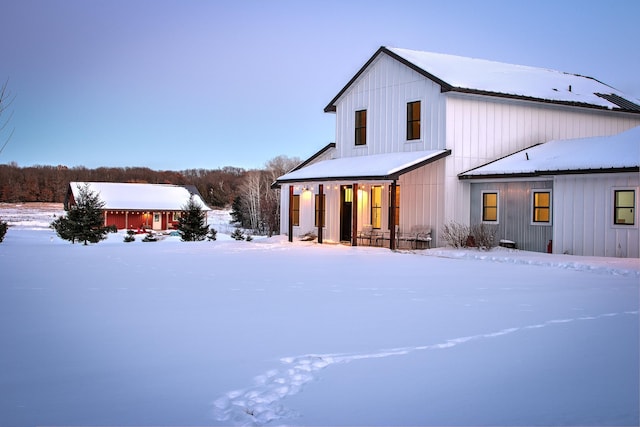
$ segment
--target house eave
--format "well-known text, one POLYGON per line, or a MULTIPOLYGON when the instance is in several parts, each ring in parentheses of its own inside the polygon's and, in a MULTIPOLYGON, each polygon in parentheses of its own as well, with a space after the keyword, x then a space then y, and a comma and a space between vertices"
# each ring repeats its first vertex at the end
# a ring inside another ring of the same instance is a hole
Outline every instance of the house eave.
POLYGON ((611 111, 619 113, 623 113, 640 114, 640 110, 602 106, 589 103, 570 101, 548 99, 523 95, 519 95, 499 92, 487 91, 476 89, 453 87, 446 89, 443 86, 441 92, 451 92, 499 98, 533 102, 574 107, 586 108, 604 111, 611 111))
MULTIPOLYGON (((631 108, 617 107, 610 107, 588 103, 558 100, 529 96, 482 90, 478 89, 459 87, 454 86, 441 79, 395 53, 382 45, 374 54, 340 91, 324 109, 324 112, 336 112, 336 104, 338 100, 365 71, 373 62, 377 57, 383 53, 387 55, 423 76, 439 85, 442 93, 449 92, 453 92, 508 99, 529 101, 557 105, 579 107, 599 110, 604 111, 610 111, 635 114, 640 114, 640 109, 636 109, 634 103, 627 101, 631 108)), ((603 98, 608 100, 607 96, 612 96, 607 94, 595 94, 603 98)))
POLYGON ((575 175, 598 174, 621 173, 627 173, 640 172, 640 166, 635 166, 633 167, 622 167, 600 168, 577 169, 563 170, 538 170, 530 172, 512 173, 504 173, 468 175, 462 174, 458 176, 459 180, 478 180, 501 179, 526 178, 564 175, 575 175))
POLYGON ((399 179, 400 176, 427 165, 450 155, 452 150, 448 149, 440 153, 424 160, 388 174, 372 175, 330 175, 318 177, 287 179, 278 180, 272 184, 271 189, 280 188, 280 184, 287 184, 301 182, 312 182, 335 181, 393 181, 399 179))

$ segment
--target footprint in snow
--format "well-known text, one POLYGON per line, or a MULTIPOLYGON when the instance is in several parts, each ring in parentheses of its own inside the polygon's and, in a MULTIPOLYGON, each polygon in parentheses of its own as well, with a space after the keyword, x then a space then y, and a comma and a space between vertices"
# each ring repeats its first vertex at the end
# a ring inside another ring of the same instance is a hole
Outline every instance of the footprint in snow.
POLYGON ((352 362, 358 360, 405 355, 416 351, 446 349, 472 341, 500 337, 522 330, 537 329, 577 321, 589 321, 621 315, 638 315, 639 311, 627 311, 622 313, 608 313, 591 316, 584 316, 572 319, 568 318, 550 320, 545 322, 521 327, 507 328, 495 332, 455 338, 437 344, 379 350, 371 353, 358 353, 312 354, 281 358, 281 368, 271 370, 254 378, 254 384, 247 388, 228 392, 213 402, 213 416, 216 420, 237 425, 263 425, 278 419, 293 418, 299 415, 287 408, 281 403, 286 397, 300 393, 305 385, 315 379, 315 373, 333 364, 352 362))

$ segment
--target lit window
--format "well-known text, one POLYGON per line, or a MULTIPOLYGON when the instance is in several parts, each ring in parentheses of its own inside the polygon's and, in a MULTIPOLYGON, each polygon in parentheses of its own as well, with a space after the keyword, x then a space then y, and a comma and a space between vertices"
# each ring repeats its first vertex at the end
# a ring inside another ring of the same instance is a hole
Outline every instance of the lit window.
POLYGON ((551 195, 550 191, 533 191, 533 223, 550 223, 551 219, 551 195))
POLYGON ((366 145, 366 131, 367 111, 365 110, 355 111, 355 145, 366 145))
POLYGON ((420 128, 421 106, 421 101, 416 101, 407 103, 407 140, 414 140, 420 138, 420 128))
POLYGON ((326 199, 324 194, 316 194, 315 197, 315 227, 324 227, 325 225, 326 199))
MULTIPOLYGON (((396 192, 395 221, 395 226, 399 226, 400 210, 400 187, 398 184, 396 187, 396 192)), ((391 190, 392 186, 389 186, 389 229, 391 229, 391 190)))
POLYGON ((377 229, 381 228, 382 196, 382 186, 373 186, 371 189, 371 222, 372 228, 377 229))
POLYGON ((291 222, 292 220, 292 225, 297 226, 299 226, 300 216, 300 196, 298 195, 293 195, 292 200, 292 215, 291 222))
POLYGON ((616 190, 614 193, 614 224, 619 225, 635 225, 635 190, 616 190))
POLYGON ((498 192, 482 192, 482 221, 487 222, 498 222, 498 192))

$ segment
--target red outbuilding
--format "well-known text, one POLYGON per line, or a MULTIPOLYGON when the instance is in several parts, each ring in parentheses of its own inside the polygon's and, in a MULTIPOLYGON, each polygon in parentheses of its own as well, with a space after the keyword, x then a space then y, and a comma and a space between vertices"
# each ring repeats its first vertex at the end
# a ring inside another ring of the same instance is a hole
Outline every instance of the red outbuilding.
POLYGON ((203 211, 211 210, 204 202, 195 186, 187 185, 154 184, 134 183, 91 182, 70 182, 64 205, 66 211, 75 204, 80 189, 87 185, 90 191, 99 195, 100 200, 104 203, 104 225, 114 225, 119 229, 133 229, 142 232, 146 230, 165 230, 177 228, 179 216, 191 197, 201 205, 203 211))

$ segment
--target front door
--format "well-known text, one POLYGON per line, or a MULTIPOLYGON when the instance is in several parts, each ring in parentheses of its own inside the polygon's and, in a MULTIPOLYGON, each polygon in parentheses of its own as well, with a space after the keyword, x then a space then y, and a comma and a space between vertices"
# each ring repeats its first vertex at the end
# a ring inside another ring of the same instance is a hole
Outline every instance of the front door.
POLYGON ((341 191, 340 222, 340 241, 351 241, 352 223, 352 209, 353 191, 352 186, 345 185, 341 186, 341 191))
POLYGON ((153 216, 153 222, 152 229, 154 230, 158 230, 162 229, 161 213, 154 213, 153 216))

